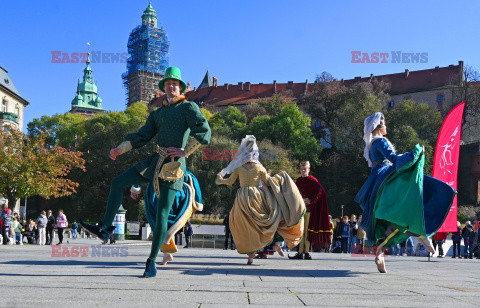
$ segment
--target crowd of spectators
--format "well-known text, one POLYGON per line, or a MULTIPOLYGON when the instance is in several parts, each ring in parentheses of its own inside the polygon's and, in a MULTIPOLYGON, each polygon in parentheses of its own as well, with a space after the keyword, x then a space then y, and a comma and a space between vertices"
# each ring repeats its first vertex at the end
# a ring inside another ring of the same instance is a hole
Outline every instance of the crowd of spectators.
MULTIPOLYGON (((361 223, 361 215, 357 221, 355 214, 350 217, 347 216, 339 217, 333 220, 330 216, 332 229, 332 245, 327 251, 334 253, 345 253, 362 254, 366 253, 370 254, 375 252, 375 246, 367 240, 365 231, 360 227, 361 223)), ((474 229, 474 227, 469 220, 462 229, 459 221, 457 224, 457 231, 452 233, 451 237, 453 244, 452 248, 453 252, 452 258, 467 258, 471 259, 475 256, 480 259, 479 248, 480 238, 479 231, 474 229), (461 253, 462 249, 461 243, 463 238, 463 254, 461 253)), ((397 245, 389 247, 387 254, 398 256, 429 256, 427 249, 416 237, 411 236, 406 240, 397 245)), ((448 234, 443 232, 438 232, 432 239, 432 243, 435 249, 438 253, 437 257, 441 258, 445 256, 445 252, 443 246, 447 238, 448 234)))
MULTIPOLYGON (((64 229, 68 227, 69 225, 67 218, 62 209, 59 210, 57 217, 53 216, 51 210, 41 212, 37 219, 22 220, 18 213, 14 212, 4 203, 1 207, 0 217, 1 239, 1 244, 6 245, 13 244, 22 245, 25 243, 37 245, 52 245, 53 243, 55 229, 57 230, 59 242, 55 245, 63 245, 63 237, 64 229)), ((71 225, 72 231, 72 238, 75 239, 78 233, 78 225, 75 220, 71 225)))

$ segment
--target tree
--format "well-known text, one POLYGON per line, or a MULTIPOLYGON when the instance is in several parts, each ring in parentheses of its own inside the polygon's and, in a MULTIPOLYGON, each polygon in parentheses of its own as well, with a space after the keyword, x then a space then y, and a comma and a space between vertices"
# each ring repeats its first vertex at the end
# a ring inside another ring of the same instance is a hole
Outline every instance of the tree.
MULTIPOLYGON (((363 135, 364 119, 374 113, 382 110, 385 102, 389 101, 389 97, 385 91, 389 88, 389 84, 374 81, 370 82, 358 82, 348 86, 336 80, 329 73, 323 73, 316 81, 311 92, 307 93, 299 102, 300 107, 304 110, 317 122, 322 123, 314 131, 317 137, 328 146, 322 153, 322 166, 313 166, 312 172, 318 174, 318 178, 326 188, 333 215, 340 215, 340 205, 344 205, 347 213, 357 213, 361 210, 353 201, 356 194, 367 178, 370 171, 363 155, 364 146, 363 135)), ((388 137, 397 147, 398 153, 411 151, 416 143, 425 145, 427 157, 426 173, 431 172, 431 165, 436 138, 441 124, 440 112, 423 104, 418 104, 412 101, 406 101, 390 111, 383 110, 387 124, 388 137)))
POLYGON ((398 153, 403 153, 412 150, 417 143, 425 146, 426 158, 425 173, 430 174, 433 167, 433 159, 438 133, 442 124, 442 120, 440 112, 436 109, 429 107, 427 104, 417 103, 411 100, 407 100, 397 106, 385 114, 386 118, 388 135, 389 139, 395 144, 398 153))
MULTIPOLYGON (((60 206, 73 217, 96 218, 105 208, 111 181, 116 176, 136 163, 152 154, 154 150, 153 142, 140 149, 136 149, 124 154, 115 161, 111 160, 108 155, 111 148, 118 146, 123 140, 126 134, 137 131, 144 124, 149 113, 147 106, 143 103, 137 103, 132 105, 123 112, 114 112, 100 113, 88 118, 81 116, 67 113, 63 115, 57 114, 51 117, 44 116, 29 123, 28 128, 31 135, 36 137, 44 128, 52 131, 50 140, 51 145, 61 144, 68 148, 74 148, 84 153, 86 173, 74 169, 69 175, 69 179, 78 183, 77 194, 49 201, 48 205, 53 208, 60 206)), ((127 215, 133 219, 137 219, 139 214, 139 207, 143 205, 137 200, 131 200, 126 192, 123 205, 128 210, 127 215)))
POLYGON ((300 110, 298 106, 294 103, 285 103, 277 98, 272 101, 265 102, 263 103, 268 114, 255 117, 244 130, 244 135, 250 134, 256 136, 257 140, 262 140, 266 139, 271 141, 275 145, 282 145, 287 148, 292 150, 294 157, 300 160, 310 160, 318 163, 318 158, 322 149, 318 141, 313 135, 310 127, 311 123, 311 118, 300 110))
POLYGON ((236 139, 241 139, 243 130, 247 123, 247 118, 245 114, 241 112, 238 108, 231 106, 224 111, 215 113, 211 119, 210 123, 212 130, 220 135, 224 135, 236 139))
POLYGON ((44 132, 50 132, 50 134, 45 137, 46 146, 51 146, 58 145, 66 148, 78 146, 78 140, 82 138, 85 134, 85 131, 83 125, 85 121, 85 117, 79 114, 66 113, 64 114, 56 114, 52 116, 43 116, 39 119, 35 119, 27 124, 28 132, 30 136, 35 136, 40 135, 44 132))
MULTIPOLYGON (((201 189, 204 207, 203 213, 224 214, 231 210, 239 184, 238 180, 233 186, 219 186, 215 184, 216 175, 232 161, 239 146, 239 142, 225 136, 212 136, 210 144, 202 148, 191 155, 187 162, 187 170, 192 171, 197 178, 199 182, 201 189)), ((298 169, 299 161, 295 159, 292 151, 273 144, 268 140, 258 142, 260 154, 260 161, 267 170, 271 170, 273 175, 283 169, 293 176, 298 174, 298 169)))
POLYGON ((11 130, 8 132, 0 131, 0 194, 7 197, 10 205, 15 206, 17 198, 27 197, 35 195, 39 195, 47 199, 53 197, 55 198, 74 194, 79 184, 70 179, 66 176, 75 168, 85 171, 84 166, 84 160, 81 152, 74 151, 70 151, 60 146, 55 146, 47 147, 45 141, 48 136, 46 133, 39 133, 38 135, 29 137, 15 130, 11 130))
POLYGON ((458 104, 464 101, 466 102, 462 129, 462 140, 466 143, 473 143, 479 141, 480 129, 480 73, 470 66, 466 66, 463 73, 463 76, 459 76, 451 82, 452 88, 452 103, 444 110, 444 116, 446 116, 450 110, 458 104))

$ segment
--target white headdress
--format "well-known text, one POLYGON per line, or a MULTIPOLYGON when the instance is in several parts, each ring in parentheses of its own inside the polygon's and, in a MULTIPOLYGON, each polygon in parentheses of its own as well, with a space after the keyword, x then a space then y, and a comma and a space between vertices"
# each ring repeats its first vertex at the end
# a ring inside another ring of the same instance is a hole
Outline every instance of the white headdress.
POLYGON ((364 136, 363 138, 365 142, 364 155, 364 156, 368 163, 369 167, 373 166, 372 165, 372 162, 369 155, 371 144, 373 140, 372 132, 375 130, 382 120, 384 120, 384 116, 381 112, 377 112, 368 117, 364 120, 364 136))
POLYGON ((242 141, 238 151, 236 155, 226 168, 220 171, 220 175, 224 176, 227 174, 231 174, 237 168, 248 162, 255 162, 256 164, 263 165, 259 161, 259 150, 257 145, 255 136, 251 135, 247 135, 242 141))

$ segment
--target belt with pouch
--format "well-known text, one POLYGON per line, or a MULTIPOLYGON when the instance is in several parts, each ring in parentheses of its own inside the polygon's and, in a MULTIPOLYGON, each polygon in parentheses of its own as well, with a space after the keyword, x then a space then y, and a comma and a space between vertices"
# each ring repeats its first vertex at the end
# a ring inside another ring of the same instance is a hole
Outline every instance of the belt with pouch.
POLYGON ((167 148, 158 146, 156 150, 159 155, 154 174, 154 180, 153 178, 155 192, 158 198, 160 194, 159 178, 160 179, 170 182, 174 182, 184 176, 184 172, 181 168, 181 162, 173 160, 175 159, 172 157, 170 162, 163 164, 165 160, 169 155, 167 153, 167 148))

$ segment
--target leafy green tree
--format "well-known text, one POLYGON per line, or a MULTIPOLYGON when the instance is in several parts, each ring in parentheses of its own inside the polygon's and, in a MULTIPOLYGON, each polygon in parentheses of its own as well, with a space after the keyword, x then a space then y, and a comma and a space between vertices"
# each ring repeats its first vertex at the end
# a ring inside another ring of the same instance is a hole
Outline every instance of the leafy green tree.
POLYGON ((242 138, 242 132, 245 127, 247 123, 247 118, 245 114, 241 112, 238 108, 231 106, 224 111, 215 113, 211 119, 210 124, 215 133, 222 135, 228 136, 235 139, 242 138))
POLYGON ((297 159, 318 162, 318 158, 321 151, 321 146, 317 140, 313 135, 310 127, 311 123, 311 118, 300 110, 297 105, 293 103, 287 104, 283 104, 278 101, 272 103, 266 108, 268 112, 274 112, 274 115, 267 115, 255 117, 245 129, 244 134, 248 134, 255 135, 258 140, 268 139, 274 144, 281 144, 285 147, 291 149, 297 159))
POLYGON ((433 157, 439 130, 442 124, 442 119, 439 111, 428 106, 427 104, 417 103, 411 100, 407 100, 395 107, 385 114, 387 123, 388 135, 389 139, 395 144, 399 153, 403 153, 412 150, 417 143, 425 146, 426 158, 425 172, 428 174, 431 173, 433 166, 433 157))
POLYGON ((52 116, 43 116, 39 119, 35 119, 27 124, 28 132, 30 136, 35 136, 40 135, 44 132, 51 132, 45 139, 47 146, 52 146, 57 145, 68 148, 69 147, 75 147, 81 138, 85 135, 84 124, 86 119, 83 115, 77 114, 66 113, 64 114, 56 114, 52 116))
MULTIPOLYGON (((239 146, 239 142, 224 136, 213 136, 209 145, 202 148, 194 153, 187 161, 187 169, 193 172, 199 181, 202 193, 204 208, 204 213, 220 214, 224 215, 230 210, 233 204, 239 185, 238 181, 232 186, 223 185, 219 186, 215 184, 216 175, 232 161, 239 146)), ((271 170, 273 174, 281 170, 287 171, 293 177, 298 175, 298 169, 299 161, 293 157, 293 152, 282 147, 275 145, 268 140, 265 140, 258 143, 260 154, 260 160, 267 170, 271 170)))
MULTIPOLYGON (((104 212, 112 179, 139 161, 147 157, 154 151, 153 143, 139 149, 133 150, 119 157, 115 162, 109 158, 109 150, 122 142, 126 134, 136 131, 144 124, 148 115, 148 107, 142 103, 137 103, 132 105, 123 112, 115 112, 101 113, 89 118, 77 118, 78 115, 67 114, 50 117, 44 116, 29 123, 28 127, 32 135, 36 135, 43 130, 51 130, 54 137, 50 140, 51 144, 61 144, 82 151, 84 155, 86 172, 80 172, 74 169, 68 178, 79 183, 76 194, 56 200, 48 201, 51 208, 61 207, 73 217, 96 218, 104 212)), ((140 202, 130 199, 126 190, 123 206, 128 210, 127 215, 133 219, 137 219, 140 202)))

